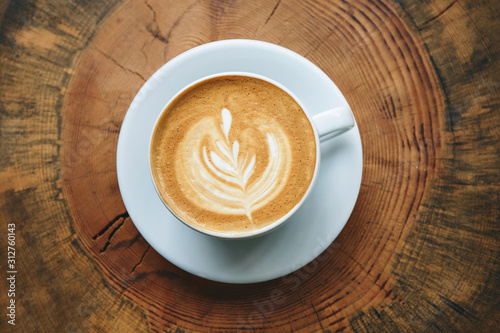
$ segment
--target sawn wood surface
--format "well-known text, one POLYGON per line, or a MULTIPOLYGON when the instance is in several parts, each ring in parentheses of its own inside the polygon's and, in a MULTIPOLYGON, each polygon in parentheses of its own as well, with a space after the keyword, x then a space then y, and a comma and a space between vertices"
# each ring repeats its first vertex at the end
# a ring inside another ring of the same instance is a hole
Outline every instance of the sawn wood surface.
POLYGON ((411 1, 407 0, 229 1, 117 0, 95 1, 23 0, 6 2, 0 34, 0 214, 2 230, 0 296, 3 312, 0 321, 1 332, 229 332, 233 331, 310 332, 499 332, 499 292, 500 38, 500 2, 464 0, 411 1), (231 38, 257 39, 285 46, 315 63, 338 85, 355 113, 363 144, 364 170, 359 198, 347 225, 322 258, 285 277, 257 284, 235 285, 212 282, 186 273, 163 258, 143 239, 132 222, 121 199, 116 176, 116 146, 121 124, 133 96, 156 69, 177 55, 202 43, 231 38), (15 224, 16 243, 15 326, 8 324, 7 246, 8 224, 15 224))

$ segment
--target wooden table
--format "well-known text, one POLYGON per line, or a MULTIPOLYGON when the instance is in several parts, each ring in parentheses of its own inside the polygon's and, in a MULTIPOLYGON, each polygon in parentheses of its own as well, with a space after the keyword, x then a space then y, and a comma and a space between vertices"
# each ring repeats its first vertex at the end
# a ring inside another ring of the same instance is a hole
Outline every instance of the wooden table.
POLYGON ((1 301, 3 313, 12 298, 16 305, 15 328, 2 313, 0 331, 49 332, 227 331, 248 330, 323 332, 499 332, 499 271, 500 59, 500 2, 467 0, 414 2, 410 0, 226 1, 121 0, 91 1, 10 1, 4 15, 0 37, 0 194, 2 246, 1 301), (344 93, 358 121, 364 152, 363 180, 357 204, 344 230, 321 258, 286 277, 258 284, 234 285, 213 282, 188 274, 161 257, 139 234, 122 203, 117 183, 115 156, 120 126, 131 100, 148 77, 165 62, 184 51, 203 43, 230 38, 258 39, 285 46, 311 60, 327 73, 344 93), (15 297, 8 296, 7 252, 8 224, 15 224, 15 297))

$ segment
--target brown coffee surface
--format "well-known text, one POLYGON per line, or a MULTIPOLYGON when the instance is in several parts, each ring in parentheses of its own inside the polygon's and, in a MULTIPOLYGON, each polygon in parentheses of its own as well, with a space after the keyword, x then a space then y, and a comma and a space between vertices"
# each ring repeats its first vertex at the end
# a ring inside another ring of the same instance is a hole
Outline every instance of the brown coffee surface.
POLYGON ((301 108, 290 95, 269 82, 245 76, 224 76, 206 80, 186 90, 166 107, 155 128, 151 148, 151 162, 154 181, 160 194, 171 210, 190 224, 206 230, 234 234, 244 234, 271 224, 287 214, 302 199, 310 184, 314 173, 316 161, 316 141, 310 122, 301 108))

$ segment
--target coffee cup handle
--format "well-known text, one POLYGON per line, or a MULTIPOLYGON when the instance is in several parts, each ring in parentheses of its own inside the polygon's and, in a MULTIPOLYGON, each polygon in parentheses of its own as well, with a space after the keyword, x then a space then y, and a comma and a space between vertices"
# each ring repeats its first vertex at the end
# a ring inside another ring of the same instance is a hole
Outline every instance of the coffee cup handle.
POLYGON ((315 115, 312 117, 318 131, 318 135, 321 141, 327 140, 345 132, 350 129, 354 127, 355 123, 353 115, 351 109, 348 107, 338 107, 315 115))

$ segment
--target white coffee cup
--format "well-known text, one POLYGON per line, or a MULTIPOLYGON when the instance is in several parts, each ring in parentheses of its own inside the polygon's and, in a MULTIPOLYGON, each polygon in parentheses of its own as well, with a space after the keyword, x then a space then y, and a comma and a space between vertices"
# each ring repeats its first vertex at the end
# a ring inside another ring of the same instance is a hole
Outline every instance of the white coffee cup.
POLYGON ((201 233, 218 238, 229 239, 241 239, 254 237, 263 235, 283 225, 300 207, 307 199, 316 181, 319 169, 321 154, 320 142, 334 137, 354 127, 355 123, 351 109, 348 107, 340 107, 324 111, 312 116, 305 106, 290 89, 276 81, 261 75, 245 72, 223 72, 203 77, 189 84, 178 92, 167 104, 156 120, 155 125, 151 134, 149 155, 150 173, 155 189, 159 197, 168 210, 180 221, 189 227, 201 233), (195 85, 206 80, 223 76, 242 76, 255 78, 266 81, 280 88, 293 98, 299 105, 306 115, 313 128, 316 145, 316 160, 314 174, 307 190, 301 200, 290 210, 286 214, 276 221, 262 228, 245 233, 229 233, 217 232, 201 228, 190 223, 179 216, 169 206, 160 194, 153 176, 152 156, 151 155, 154 135, 159 121, 167 108, 167 106, 181 94, 195 85))

